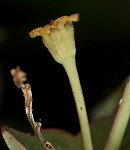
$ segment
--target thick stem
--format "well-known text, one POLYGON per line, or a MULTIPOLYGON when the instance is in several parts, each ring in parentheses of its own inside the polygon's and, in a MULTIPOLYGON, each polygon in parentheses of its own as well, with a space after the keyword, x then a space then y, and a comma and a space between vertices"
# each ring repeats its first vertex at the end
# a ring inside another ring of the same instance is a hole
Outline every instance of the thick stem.
POLYGON ((90 132, 88 120, 87 115, 86 108, 83 95, 81 86, 77 70, 76 66, 75 57, 71 57, 70 59, 65 59, 62 63, 62 64, 64 67, 68 76, 70 83, 73 93, 76 105, 78 115, 79 119, 80 126, 83 140, 84 150, 92 150, 93 148, 92 149, 92 144, 90 132))
POLYGON ((116 115, 115 121, 114 121, 112 129, 109 135, 109 137, 105 147, 104 150, 119 150, 119 148, 121 144, 125 131, 125 129, 126 129, 130 114, 130 80, 129 80, 125 88, 123 95, 122 101, 123 102, 119 103, 119 107, 116 115))

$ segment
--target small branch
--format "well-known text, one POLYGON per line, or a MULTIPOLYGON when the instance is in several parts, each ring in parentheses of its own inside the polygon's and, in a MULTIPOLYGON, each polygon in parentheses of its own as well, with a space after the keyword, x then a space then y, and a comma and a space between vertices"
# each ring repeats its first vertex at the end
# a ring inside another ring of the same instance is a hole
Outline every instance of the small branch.
POLYGON ((21 70, 19 66, 17 66, 16 69, 12 69, 11 72, 12 77, 13 75, 13 79, 14 83, 17 87, 22 89, 25 99, 25 109, 27 117, 33 129, 35 134, 39 139, 41 142, 43 146, 46 150, 56 150, 51 144, 50 142, 46 141, 43 137, 41 133, 41 125, 43 125, 39 122, 35 122, 32 111, 32 97, 31 86, 29 84, 25 84, 22 82, 25 82, 27 80, 26 75, 26 73, 25 73, 21 70))

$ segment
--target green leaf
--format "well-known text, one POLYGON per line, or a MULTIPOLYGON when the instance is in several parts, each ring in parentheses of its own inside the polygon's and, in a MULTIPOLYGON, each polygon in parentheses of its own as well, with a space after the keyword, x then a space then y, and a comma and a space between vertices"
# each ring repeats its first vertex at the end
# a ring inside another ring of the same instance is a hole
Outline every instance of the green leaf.
MULTIPOLYGON (((91 123, 90 127, 92 139, 93 146, 94 150, 103 150, 104 147, 108 138, 110 130, 111 130, 112 126, 115 116, 115 114, 112 114, 112 115, 105 117, 101 117, 101 118, 96 120, 92 123, 91 123)), ((126 129, 124 137, 121 144, 120 150, 130 150, 130 119, 126 129)))
POLYGON ((27 150, 14 136, 7 131, 6 132, 6 127, 3 127, 2 130, 2 134, 5 141, 7 145, 10 150, 27 150))
POLYGON ((103 150, 104 147, 108 137, 109 133, 111 129, 114 118, 114 115, 110 115, 112 116, 104 117, 103 117, 94 121, 91 125, 91 129, 90 127, 92 137, 92 141, 94 150, 103 150))
POLYGON ((49 139, 54 146, 55 147, 59 150, 83 150, 82 143, 82 142, 81 138, 79 138, 63 130, 57 129, 47 129, 42 131, 43 135, 46 139, 49 139))
MULTIPOLYGON (((45 139, 49 141, 56 149, 61 150, 83 150, 82 143, 82 142, 81 138, 78 138, 78 137, 71 134, 63 130, 59 129, 46 129, 42 130, 42 133, 45 139)), ((27 147, 28 150, 34 150, 38 149, 39 150, 43 150, 43 148, 41 144, 36 136, 32 136, 29 134, 23 133, 21 132, 8 127, 3 127, 6 132, 14 137, 21 143, 26 147, 27 147)), ((11 143, 6 143, 9 144, 11 143)))
MULTIPOLYGON (((81 135, 80 133, 76 136, 73 135, 63 130, 59 129, 45 129, 41 131, 45 139, 52 143, 53 146, 59 150, 83 150, 81 135)), ((6 126, 2 127, 2 134, 9 148, 12 150, 16 150, 15 148, 22 150, 27 148, 29 150, 34 150, 38 149, 39 150, 43 150, 42 146, 37 137, 31 135, 26 133, 23 133, 14 129, 13 129, 6 126), (10 144, 13 145, 12 149, 11 148, 10 144), (9 139, 9 143, 8 141, 9 139)), ((106 142, 110 131, 114 120, 115 114, 112 115, 107 117, 103 117, 94 121, 95 122, 91 123, 90 127, 92 138, 93 146, 94 150, 103 150, 104 146, 106 142)), ((130 120, 129 122, 123 139, 120 150, 130 150, 130 120)))

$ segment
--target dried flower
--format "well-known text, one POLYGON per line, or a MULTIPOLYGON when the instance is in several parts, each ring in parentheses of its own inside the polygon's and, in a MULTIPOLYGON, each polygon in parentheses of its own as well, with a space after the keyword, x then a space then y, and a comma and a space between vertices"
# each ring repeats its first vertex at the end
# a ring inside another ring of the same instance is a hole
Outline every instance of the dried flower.
POLYGON ((11 69, 11 75, 13 76, 13 80, 15 84, 18 88, 24 87, 23 81, 24 83, 27 79, 26 76, 27 74, 21 70, 19 66, 17 66, 16 69, 11 69))

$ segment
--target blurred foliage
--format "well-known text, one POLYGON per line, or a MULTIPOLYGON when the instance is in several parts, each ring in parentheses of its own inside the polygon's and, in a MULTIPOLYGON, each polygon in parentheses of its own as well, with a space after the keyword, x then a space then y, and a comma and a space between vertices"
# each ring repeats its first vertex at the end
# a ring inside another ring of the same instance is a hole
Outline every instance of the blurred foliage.
POLYGON ((122 95, 123 95, 124 88, 128 79, 128 78, 126 79, 116 88, 108 95, 106 96, 102 102, 99 102, 99 104, 96 104, 95 107, 94 106, 91 112, 91 117, 93 121, 94 119, 102 117, 111 115, 114 111, 115 113, 116 108, 118 108, 120 100, 122 99, 122 95))
MULTIPOLYGON (((71 149, 77 150, 81 150, 83 149, 82 144, 82 140, 77 137, 63 130, 55 129, 45 129, 47 130, 42 130, 43 138, 44 136, 46 140, 49 140, 56 149, 61 150, 73 150, 71 149)), ((38 149, 39 150, 43 150, 43 148, 41 144, 37 138, 36 136, 32 136, 28 134, 23 133, 16 130, 12 129, 8 127, 3 127, 3 136, 5 136, 5 140, 6 141, 7 141, 11 138, 16 142, 12 143, 7 143, 9 147, 12 146, 14 147, 10 150, 15 150, 15 147, 13 146, 13 145, 17 144, 19 146, 17 143, 18 143, 18 141, 24 145, 28 150, 34 150, 38 149), (16 141, 14 140, 17 139, 16 141), (4 135, 8 135, 6 136, 4 135)))
MULTIPOLYGON (((73 149, 78 150, 82 150, 83 148, 81 136, 81 134, 79 133, 75 136, 63 130, 57 129, 43 129, 42 132, 43 136, 53 144, 53 146, 59 150, 71 150, 73 149)), ((92 123, 90 127, 93 145, 94 150, 103 150, 113 123, 115 115, 115 113, 113 113, 113 114, 106 117, 103 117, 99 118, 92 123)), ((25 146, 28 150, 31 150, 42 149, 42 145, 41 144, 36 137, 26 133, 26 134, 8 127, 4 126, 5 127, 2 127, 3 132, 2 132, 5 137, 5 141, 6 141, 8 145, 13 147, 17 145, 18 147, 19 145, 18 141, 19 142, 25 146), (8 143, 8 140, 10 140, 10 137, 13 141, 12 143, 8 143)), ((130 141, 129 143, 130 137, 129 135, 130 131, 130 121, 129 121, 124 137, 121 145, 120 150, 128 150, 130 147, 130 141)), ((11 149, 14 150, 15 150, 15 148, 11 149)))

